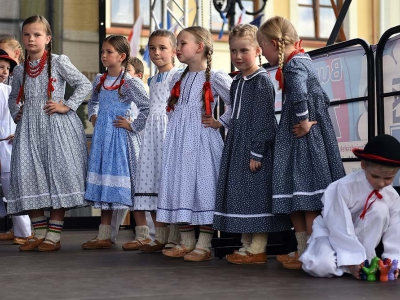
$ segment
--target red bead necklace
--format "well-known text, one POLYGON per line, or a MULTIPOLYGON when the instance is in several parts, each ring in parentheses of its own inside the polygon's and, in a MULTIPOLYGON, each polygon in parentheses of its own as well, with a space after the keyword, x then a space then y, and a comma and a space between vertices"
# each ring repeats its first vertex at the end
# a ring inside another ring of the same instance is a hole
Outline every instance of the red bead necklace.
POLYGON ((121 76, 123 72, 121 71, 117 78, 115 80, 112 84, 111 86, 105 86, 104 83, 108 74, 108 72, 105 72, 100 79, 100 82, 105 90, 115 90, 117 89, 124 84, 125 80, 123 78, 120 83, 121 84, 115 85, 117 81, 118 81, 121 76))
POLYGON ((47 57, 48 52, 45 50, 37 66, 32 67, 29 62, 30 58, 29 56, 27 57, 26 66, 26 71, 28 75, 32 78, 34 78, 40 75, 43 70, 46 63, 47 57))

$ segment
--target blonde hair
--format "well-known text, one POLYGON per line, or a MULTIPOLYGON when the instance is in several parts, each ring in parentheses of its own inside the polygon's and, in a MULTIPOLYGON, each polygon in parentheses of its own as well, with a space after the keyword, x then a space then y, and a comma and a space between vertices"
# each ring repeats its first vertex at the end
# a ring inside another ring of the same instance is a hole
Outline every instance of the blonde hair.
POLYGON ((288 45, 293 45, 300 40, 294 27, 290 21, 280 16, 276 16, 269 19, 262 24, 257 33, 257 38, 262 41, 269 40, 267 41, 276 40, 278 44, 278 68, 283 68, 285 47, 288 45))
MULTIPOLYGON (((257 39, 257 35, 258 29, 256 26, 249 24, 238 24, 232 28, 229 34, 229 43, 231 43, 234 39, 248 37, 250 41, 256 48, 260 46, 259 45, 257 39)), ((261 67, 261 55, 259 55, 259 64, 261 67)))
POLYGON ((23 62, 24 60, 24 53, 22 48, 20 44, 16 39, 11 36, 5 36, 0 38, 0 45, 3 44, 5 44, 10 47, 14 50, 18 49, 20 54, 18 58, 19 61, 18 62, 19 64, 23 62))
MULTIPOLYGON (((179 33, 186 32, 190 33, 194 38, 197 43, 202 43, 204 46, 204 54, 207 61, 207 65, 205 75, 206 82, 210 82, 211 72, 212 61, 213 47, 213 42, 211 34, 209 30, 203 27, 199 26, 192 26, 184 29, 179 33)), ((171 95, 168 101, 168 106, 173 107, 178 102, 179 96, 170 94, 171 95)), ((176 84, 180 83, 189 71, 189 67, 186 67, 179 80, 176 84)), ((203 107, 205 102, 205 96, 204 89, 203 87, 202 97, 203 103, 203 107)))
POLYGON ((365 167, 370 168, 374 168, 384 172, 391 172, 395 171, 397 172, 400 168, 400 167, 393 166, 376 163, 369 161, 363 159, 362 162, 364 163, 365 167))

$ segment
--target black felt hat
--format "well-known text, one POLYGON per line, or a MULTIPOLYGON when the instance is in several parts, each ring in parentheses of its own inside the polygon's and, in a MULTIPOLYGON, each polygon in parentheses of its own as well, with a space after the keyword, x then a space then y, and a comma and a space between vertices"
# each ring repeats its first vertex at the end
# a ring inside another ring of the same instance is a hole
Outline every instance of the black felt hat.
POLYGON ((365 145, 364 149, 360 149, 356 148, 352 150, 355 156, 359 157, 363 160, 372 162, 378 164, 396 167, 400 167, 400 143, 397 139, 389 135, 385 134, 383 135, 379 135, 373 138, 365 145))
POLYGON ((18 63, 13 59, 9 56, 7 52, 1 49, 0 50, 0 59, 4 59, 9 61, 10 63, 10 72, 12 72, 14 68, 18 63))

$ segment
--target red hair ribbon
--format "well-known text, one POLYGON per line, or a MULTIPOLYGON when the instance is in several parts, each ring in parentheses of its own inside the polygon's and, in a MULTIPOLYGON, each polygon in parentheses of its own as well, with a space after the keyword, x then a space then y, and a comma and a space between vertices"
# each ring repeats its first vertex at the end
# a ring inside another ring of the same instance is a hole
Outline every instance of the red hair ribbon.
POLYGON ((24 92, 24 87, 25 86, 21 85, 19 90, 16 102, 16 104, 19 104, 22 98, 22 96, 24 92))
POLYGON ((381 194, 380 194, 378 190, 373 190, 369 195, 367 199, 363 210, 360 216, 360 219, 364 219, 365 216, 368 210, 371 206, 376 200, 375 198, 368 206, 368 203, 371 197, 375 194, 378 199, 382 199, 383 198, 381 194))
MULTIPOLYGON (((181 80, 180 80, 178 81, 177 81, 171 91, 170 96, 171 97, 175 97, 173 98, 178 99, 180 95, 180 90, 181 80)), ((174 106, 172 105, 168 105, 166 109, 167 112, 169 112, 174 110, 174 106)))
POLYGON ((49 78, 48 87, 48 96, 50 99, 51 95, 51 94, 55 89, 52 83, 52 82, 56 82, 56 78, 49 78))
MULTIPOLYGON (((285 63, 288 63, 293 57, 299 53, 303 53, 305 52, 301 45, 302 41, 301 39, 295 43, 294 46, 295 50, 289 55, 285 63)), ((283 76, 282 68, 280 67, 279 67, 276 73, 275 78, 278 82, 279 84, 279 88, 282 89, 282 93, 284 91, 283 76)))
POLYGON ((214 98, 212 92, 211 85, 209 81, 206 81, 203 86, 204 95, 205 109, 205 114, 210 116, 211 114, 212 116, 211 102, 214 102, 214 98))

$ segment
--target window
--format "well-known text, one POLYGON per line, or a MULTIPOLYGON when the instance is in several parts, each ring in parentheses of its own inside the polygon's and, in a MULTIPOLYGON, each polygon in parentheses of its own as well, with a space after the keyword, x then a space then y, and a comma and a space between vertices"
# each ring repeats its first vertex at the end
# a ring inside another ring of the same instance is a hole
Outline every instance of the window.
MULTIPOLYGON (((335 24, 336 20, 335 12, 332 6, 331 0, 298 0, 299 21, 298 32, 299 36, 303 38, 316 39, 328 39, 335 24)), ((341 8, 344 0, 334 0, 334 4, 336 5, 338 12, 341 8)))
POLYGON ((128 26, 132 26, 134 22, 134 5, 133 0, 112 0, 111 3, 111 22, 113 25, 128 26))
MULTIPOLYGON (((211 29, 215 31, 220 31, 222 27, 223 21, 219 13, 216 8, 212 5, 211 11, 212 24, 211 29)), ((257 8, 256 1, 252 1, 242 0, 242 4, 246 10, 250 12, 254 12, 257 8)), ((239 6, 235 2, 235 24, 237 24, 240 16, 241 16, 242 12, 239 6)), ((242 19, 242 23, 249 23, 254 20, 254 16, 246 14, 245 14, 242 19)), ((224 28, 226 32, 229 31, 229 26, 227 23, 224 27, 224 28)), ((227 1, 217 1, 223 3, 224 6, 221 8, 224 9, 227 1)))

